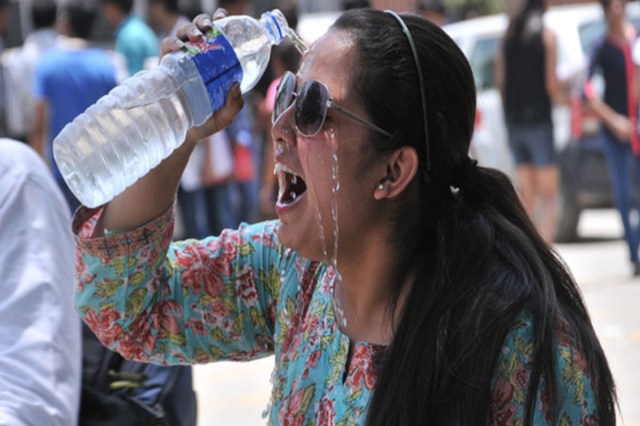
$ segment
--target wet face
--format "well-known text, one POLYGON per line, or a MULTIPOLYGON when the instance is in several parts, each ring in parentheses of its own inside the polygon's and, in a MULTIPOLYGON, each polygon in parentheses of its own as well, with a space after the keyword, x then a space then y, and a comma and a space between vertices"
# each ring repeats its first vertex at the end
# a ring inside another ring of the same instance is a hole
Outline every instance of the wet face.
MULTIPOLYGON (((278 236, 281 243, 296 250, 303 256, 317 260, 331 260, 334 256, 335 235, 338 235, 338 258, 343 260, 356 249, 362 235, 376 226, 378 216, 373 195, 385 167, 382 160, 374 160, 365 155, 371 134, 368 128, 356 121, 330 108, 324 125, 318 134, 310 137, 302 135, 295 127, 294 108, 292 105, 282 113, 273 125, 272 134, 275 145, 275 160, 280 190, 276 208, 280 218, 278 236)), ((320 39, 306 56, 297 75, 296 92, 306 81, 316 80, 325 84, 333 101, 343 107, 370 121, 361 102, 353 92, 351 84, 353 70, 357 68, 357 48, 348 34, 334 30, 320 39)))

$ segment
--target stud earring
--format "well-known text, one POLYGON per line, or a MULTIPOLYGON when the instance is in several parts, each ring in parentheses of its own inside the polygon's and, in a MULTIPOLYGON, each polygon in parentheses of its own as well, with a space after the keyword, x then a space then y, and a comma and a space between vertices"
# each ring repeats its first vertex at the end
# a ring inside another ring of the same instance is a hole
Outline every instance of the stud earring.
POLYGON ((377 187, 378 190, 383 190, 384 188, 384 183, 382 182, 380 182, 377 187))

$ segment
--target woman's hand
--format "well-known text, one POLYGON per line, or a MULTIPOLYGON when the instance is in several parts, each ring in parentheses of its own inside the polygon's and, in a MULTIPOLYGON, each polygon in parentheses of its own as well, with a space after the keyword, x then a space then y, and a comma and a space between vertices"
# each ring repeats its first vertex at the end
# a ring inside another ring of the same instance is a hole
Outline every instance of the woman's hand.
POLYGON ((618 141, 626 143, 630 141, 632 129, 632 124, 628 117, 621 114, 615 114, 610 124, 610 128, 618 140, 618 141))
MULTIPOLYGON (((242 97, 239 84, 235 84, 229 92, 228 92, 225 105, 200 126, 192 128, 188 131, 186 141, 192 143, 204 139, 213 134, 229 126, 233 121, 238 113, 242 108, 244 104, 244 100, 242 97)), ((177 31, 176 36, 165 38, 161 44, 161 57, 168 53, 179 51, 185 46, 185 42, 190 41, 197 41, 203 37, 205 32, 212 28, 212 20, 210 16, 206 14, 199 14, 191 23, 181 26, 177 31)), ((225 9, 220 8, 213 14, 213 20, 221 19, 228 15, 225 9)))

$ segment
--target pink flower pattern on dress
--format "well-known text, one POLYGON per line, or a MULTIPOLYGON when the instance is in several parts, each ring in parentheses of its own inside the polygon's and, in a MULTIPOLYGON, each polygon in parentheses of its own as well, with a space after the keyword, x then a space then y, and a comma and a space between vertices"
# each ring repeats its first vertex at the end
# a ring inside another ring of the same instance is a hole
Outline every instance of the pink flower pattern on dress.
MULTIPOLYGON (((78 245, 76 306, 84 320, 104 344, 121 352, 125 357, 162 364, 203 363, 219 360, 248 360, 274 354, 276 363, 268 423, 276 425, 341 425, 364 424, 368 405, 385 353, 384 347, 362 342, 351 342, 340 330, 336 323, 332 302, 334 275, 321 264, 309 261, 278 245, 276 235, 277 222, 268 222, 225 231, 218 237, 173 243, 173 209, 148 224, 128 233, 107 232, 105 237, 96 237, 95 226, 103 210, 80 209, 73 220, 78 245)), ((491 390, 492 396, 487 423, 491 425, 520 425, 524 417, 524 402, 531 368, 532 324, 526 313, 522 313, 507 337, 497 365, 491 390)), ((573 349, 571 337, 561 332, 557 358, 559 391, 565 395, 557 413, 560 424, 588 426, 597 424, 591 387, 583 356, 573 349)), ((550 424, 549 398, 543 381, 535 404, 534 424, 550 424)))

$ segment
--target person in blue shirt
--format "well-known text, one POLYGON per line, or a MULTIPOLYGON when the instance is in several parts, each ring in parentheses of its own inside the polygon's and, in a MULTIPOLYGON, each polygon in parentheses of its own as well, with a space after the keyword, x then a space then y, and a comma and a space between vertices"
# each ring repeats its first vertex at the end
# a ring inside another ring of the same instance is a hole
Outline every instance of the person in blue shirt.
POLYGON ((149 58, 157 57, 159 53, 159 41, 153 30, 139 17, 132 13, 133 0, 103 0, 103 8, 107 22, 115 29, 115 50, 123 55, 126 59, 130 75, 132 75, 145 68, 145 61, 149 58))
POLYGON ((66 185, 53 159, 53 141, 64 127, 68 123, 116 86, 116 69, 110 56, 103 50, 91 47, 87 41, 95 19, 95 12, 84 6, 71 4, 63 15, 63 33, 67 36, 62 38, 56 47, 43 55, 35 70, 33 91, 36 102, 34 116, 34 125, 29 142, 35 150, 50 163, 55 177, 73 211, 78 207, 79 203, 66 185), (45 143, 46 134, 50 139, 45 143))

